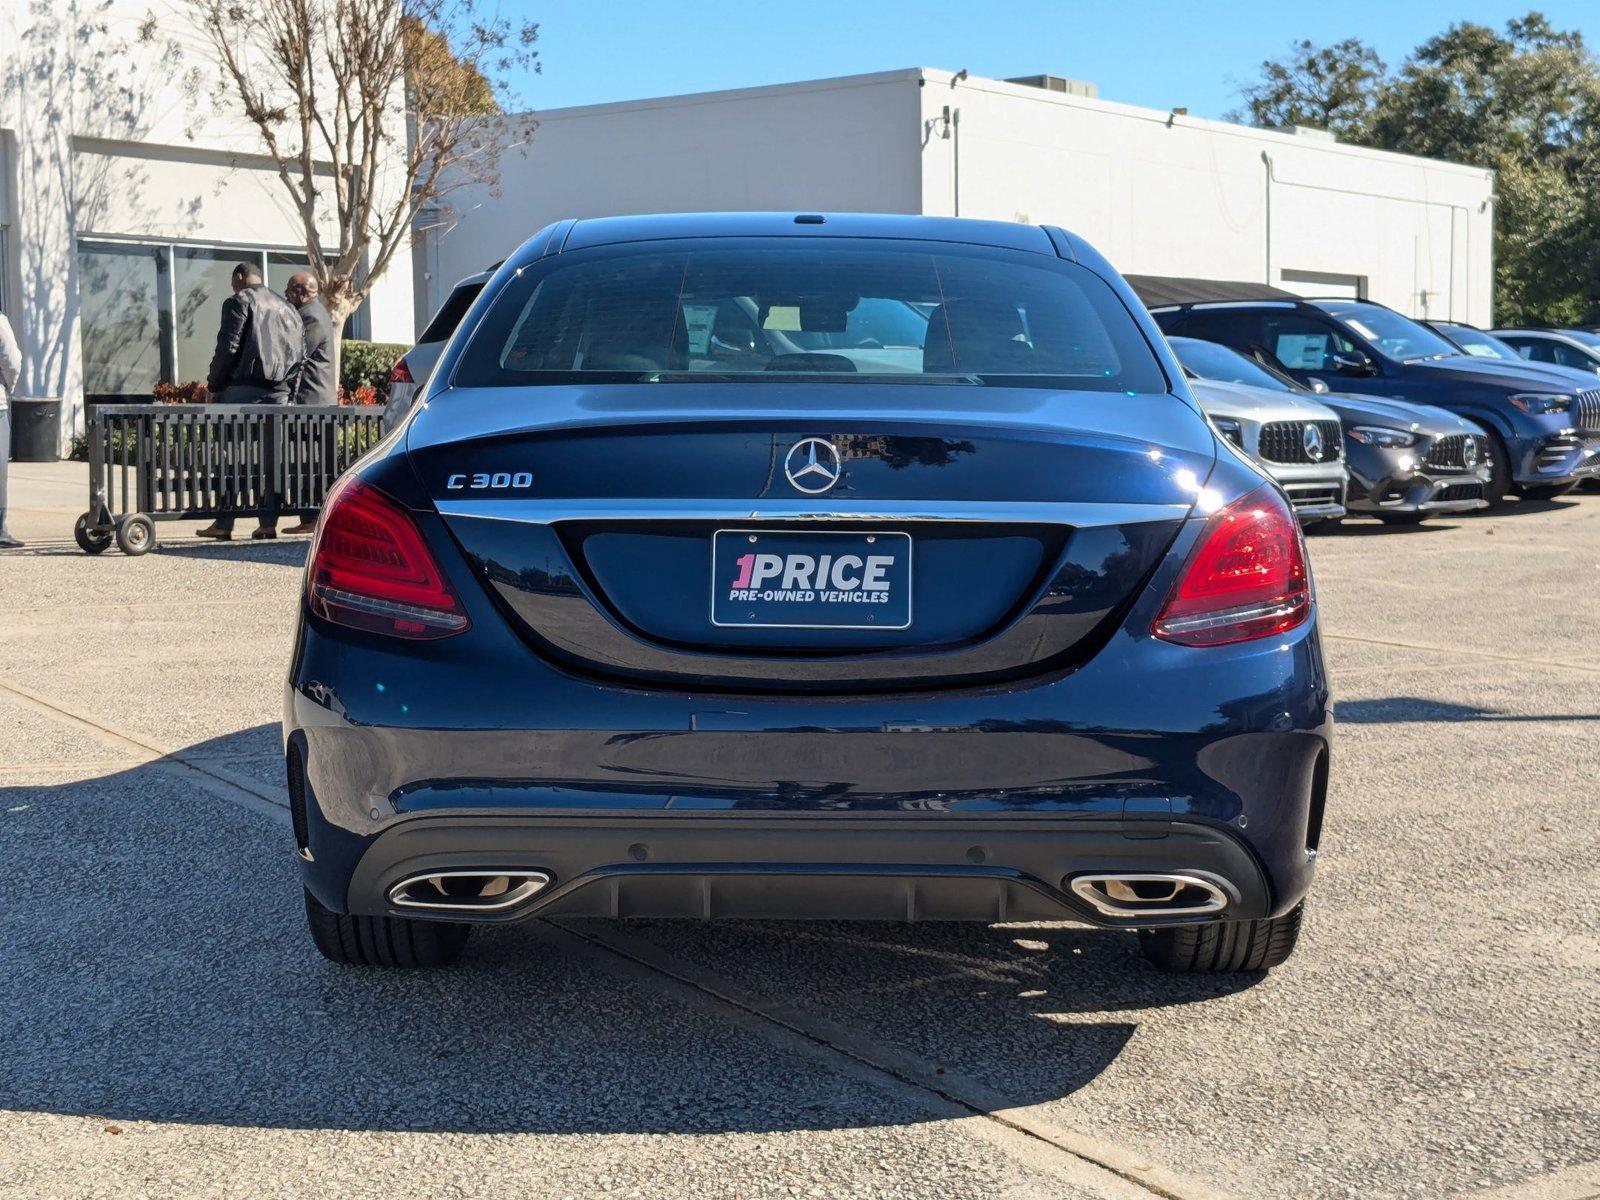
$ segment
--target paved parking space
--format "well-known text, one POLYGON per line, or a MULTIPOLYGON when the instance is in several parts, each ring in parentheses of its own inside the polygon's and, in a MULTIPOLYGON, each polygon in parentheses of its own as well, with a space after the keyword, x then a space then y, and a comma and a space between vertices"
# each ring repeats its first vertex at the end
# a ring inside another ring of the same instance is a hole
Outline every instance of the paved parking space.
POLYGON ((1300 953, 1268 979, 1196 980, 1155 974, 1127 937, 1064 926, 693 925, 537 922, 479 938, 461 970, 407 977, 343 972, 320 961, 303 934, 282 806, 275 724, 303 544, 199 546, 182 539, 140 560, 81 556, 64 538, 80 506, 70 468, 35 468, 13 519, 34 549, 0 561, 0 1047, 0 1194, 35 1197, 141 1194, 298 1195, 470 1195, 536 1188, 548 1195, 1260 1197, 1600 1195, 1599 863, 1600 495, 1396 534, 1360 524, 1311 541, 1341 719, 1322 861, 1300 953))

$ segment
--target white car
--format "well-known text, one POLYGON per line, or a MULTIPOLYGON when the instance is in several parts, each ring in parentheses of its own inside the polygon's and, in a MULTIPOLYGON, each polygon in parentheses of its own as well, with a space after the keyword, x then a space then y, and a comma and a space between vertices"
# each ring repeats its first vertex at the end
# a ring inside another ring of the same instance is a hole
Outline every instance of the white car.
POLYGON ((402 419, 429 378, 449 339, 486 283, 500 264, 496 263, 486 270, 458 282, 433 317, 415 345, 396 361, 390 375, 387 403, 383 419, 385 431, 392 428, 402 419))
POLYGON ((1600 334, 1584 330, 1537 329, 1513 328, 1491 330, 1495 337, 1511 346, 1523 358, 1533 362, 1580 369, 1600 374, 1600 334))

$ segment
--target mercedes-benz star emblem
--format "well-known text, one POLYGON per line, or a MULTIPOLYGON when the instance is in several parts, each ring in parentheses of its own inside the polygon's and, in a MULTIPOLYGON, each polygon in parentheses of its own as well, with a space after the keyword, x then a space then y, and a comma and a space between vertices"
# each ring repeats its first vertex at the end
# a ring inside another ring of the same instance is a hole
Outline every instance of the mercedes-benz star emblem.
POLYGON ((1323 459, 1325 450, 1322 432, 1316 424, 1307 423, 1303 428, 1302 437, 1303 446, 1308 459, 1313 462, 1319 462, 1323 459))
POLYGON ((809 494, 820 494, 829 490, 838 482, 841 474, 841 458, 834 445, 822 438, 807 438, 793 445, 785 458, 784 466, 786 477, 796 489, 809 494))
POLYGON ((1462 451, 1462 459, 1464 467, 1473 468, 1478 464, 1479 450, 1475 437, 1467 436, 1464 441, 1462 451))

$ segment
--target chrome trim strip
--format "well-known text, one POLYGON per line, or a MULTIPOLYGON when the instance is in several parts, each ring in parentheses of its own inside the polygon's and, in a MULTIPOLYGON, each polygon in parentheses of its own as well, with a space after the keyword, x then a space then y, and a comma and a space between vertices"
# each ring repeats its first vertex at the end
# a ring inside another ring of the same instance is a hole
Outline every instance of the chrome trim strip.
POLYGON ((488 499, 435 502, 440 515, 545 525, 572 520, 686 520, 905 521, 1057 524, 1083 528, 1183 519, 1191 513, 1191 503, 1164 504, 980 501, 944 502, 914 501, 864 501, 853 505, 831 496, 824 502, 803 503, 790 500, 638 499, 488 499))

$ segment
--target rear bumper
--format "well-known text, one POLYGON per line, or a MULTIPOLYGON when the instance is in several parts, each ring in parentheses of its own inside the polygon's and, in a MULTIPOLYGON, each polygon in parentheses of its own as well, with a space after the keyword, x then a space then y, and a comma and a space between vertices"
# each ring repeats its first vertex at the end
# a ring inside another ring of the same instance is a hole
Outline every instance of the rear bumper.
MULTIPOLYGON (((1083 873, 1180 872, 1209 879, 1228 897, 1216 919, 1258 918, 1296 902, 1300 895, 1275 897, 1255 855, 1229 831, 1199 823, 1141 819, 1098 821, 1015 818, 837 818, 792 814, 761 817, 698 816, 640 821, 637 817, 429 816, 404 822, 374 840, 356 867, 338 906, 362 914, 425 917, 429 914, 391 904, 388 893, 400 881, 423 872, 479 869, 541 871, 553 878, 544 890, 513 910, 473 915, 496 924, 539 916, 723 919, 847 919, 907 921, 1077 921, 1110 927, 1193 922, 1195 918, 1143 913, 1125 918, 1109 916, 1070 890, 1070 879, 1083 873)), ((436 919, 461 920, 460 913, 438 913, 436 919)))
MULTIPOLYGON (((1078 670, 989 688, 926 694, 795 698, 701 695, 629 688, 569 676, 484 621, 476 636, 401 648, 307 623, 286 694, 285 731, 291 762, 304 763, 303 786, 292 785, 306 886, 332 911, 390 912, 386 889, 406 872, 527 868, 549 872, 556 882, 517 915, 761 916, 914 919, 1071 919, 1113 925, 1071 894, 1065 880, 1077 871, 1197 870, 1223 881, 1232 898, 1222 917, 1279 914, 1310 887, 1325 794, 1331 724, 1328 687, 1314 622, 1278 639, 1201 651, 1122 633, 1078 670)), ((1141 606, 1129 623, 1142 630, 1152 617, 1141 606)))

